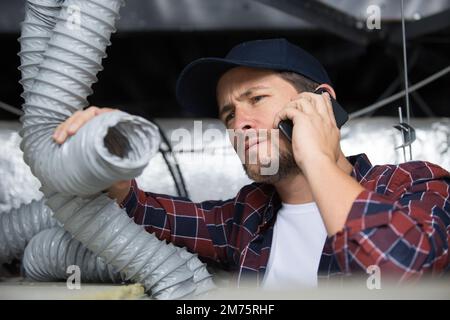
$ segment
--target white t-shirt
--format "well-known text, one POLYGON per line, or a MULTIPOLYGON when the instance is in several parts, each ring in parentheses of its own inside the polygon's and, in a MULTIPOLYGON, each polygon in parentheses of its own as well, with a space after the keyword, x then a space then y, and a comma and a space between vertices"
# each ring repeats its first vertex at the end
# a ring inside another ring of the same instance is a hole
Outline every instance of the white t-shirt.
POLYGON ((263 287, 269 289, 294 289, 317 286, 317 278, 318 268, 320 260, 327 234, 323 221, 316 203, 312 202, 304 204, 296 205, 282 203, 282 208, 278 211, 273 233, 273 239, 267 268, 263 282, 263 287))

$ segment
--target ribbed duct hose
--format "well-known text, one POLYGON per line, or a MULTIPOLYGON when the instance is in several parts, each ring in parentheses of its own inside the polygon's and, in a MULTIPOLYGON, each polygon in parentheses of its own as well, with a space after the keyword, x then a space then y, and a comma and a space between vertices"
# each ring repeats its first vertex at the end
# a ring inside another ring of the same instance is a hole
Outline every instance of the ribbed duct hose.
POLYGON ((43 230, 57 226, 58 222, 53 218, 51 210, 45 205, 43 200, 38 201, 33 201, 9 212, 4 212, 0 214, 0 263, 10 263, 14 258, 21 259, 25 249, 25 247, 34 236, 43 230))
POLYGON ((26 0, 25 20, 22 24, 22 31, 19 40, 21 44, 21 50, 18 54, 21 60, 21 65, 19 68, 22 74, 22 78, 19 82, 24 88, 24 92, 31 90, 34 82, 34 79, 38 73, 38 68, 43 59, 44 54, 56 23, 56 18, 59 14, 62 1, 54 0, 26 0))
POLYGON ((96 73, 101 70, 101 63, 122 4, 122 0, 69 0, 62 2, 59 16, 56 8, 61 1, 28 1, 26 19, 23 25, 21 58, 32 51, 34 41, 39 42, 39 48, 47 46, 43 54, 38 49, 33 56, 36 62, 27 62, 29 66, 37 64, 37 75, 33 78, 22 68, 25 98, 21 147, 24 152, 24 159, 43 186, 42 191, 48 200, 47 205, 53 210, 55 218, 78 240, 129 279, 143 284, 153 297, 163 299, 174 299, 209 290, 214 287, 211 278, 204 265, 194 255, 158 240, 155 236, 146 232, 142 226, 136 225, 118 205, 100 192, 119 180, 126 180, 139 176, 159 146, 159 136, 156 127, 144 119, 118 111, 100 115, 91 120, 61 146, 53 142, 52 135, 57 126, 75 112, 88 105, 87 96, 92 93, 91 86, 96 80, 96 73), (70 24, 75 18, 69 14, 74 11, 79 13, 80 24, 70 24), (56 21, 49 37, 42 36, 52 21, 56 21), (34 25, 45 29, 34 30, 34 25), (30 90, 27 84, 32 81, 30 90))
MULTIPOLYGON (((118 180, 130 179, 140 174, 159 145, 159 135, 154 125, 144 119, 119 112, 98 116, 81 129, 74 137, 61 146, 53 142, 52 135, 57 125, 64 121, 75 112, 88 105, 86 97, 92 93, 91 86, 97 79, 96 75, 102 68, 101 63, 118 15, 122 0, 67 0, 63 4, 47 46, 30 90, 24 89, 25 103, 23 107, 25 114, 21 119, 23 124, 21 148, 24 152, 24 160, 30 166, 33 173, 47 189, 59 192, 84 196, 92 195, 108 187, 118 180), (69 8, 78 8, 81 21, 79 26, 67 23, 75 18, 69 15, 69 8)), ((35 40, 28 26, 38 24, 43 13, 37 15, 27 16, 28 20, 23 23, 23 33, 20 39, 23 55, 35 40), (37 21, 29 22, 34 17, 37 21)), ((40 43, 47 39, 39 35, 40 43)))
POLYGON ((104 195, 94 198, 85 198, 70 196, 64 196, 56 193, 48 198, 47 204, 55 210, 55 216, 74 237, 81 242, 95 254, 103 258, 105 262, 114 266, 117 271, 126 274, 125 280, 130 280, 143 284, 146 289, 151 291, 153 297, 159 299, 180 298, 192 293, 199 294, 213 288, 211 277, 206 268, 195 255, 159 240, 153 235, 148 233, 143 227, 134 223, 117 205, 104 195))
POLYGON ((80 267, 80 276, 82 282, 98 282, 119 283, 123 281, 119 273, 115 272, 111 266, 106 264, 101 258, 97 257, 61 227, 58 227, 42 231, 33 237, 27 246, 24 254, 22 263, 26 278, 37 281, 58 281, 67 279, 70 275, 67 272, 69 266, 74 265, 80 267))
MULTIPOLYGON (((27 246, 23 258, 23 267, 27 278, 37 281, 58 281, 67 279, 69 275, 66 268, 74 264, 80 268, 81 282, 95 282, 118 283, 126 281, 126 277, 113 269, 110 264, 106 264, 104 260, 94 254, 80 243, 80 242, 73 238, 71 234, 60 227, 45 230, 34 236, 27 246)), ((172 251, 176 252, 184 260, 188 260, 186 264, 190 272, 194 273, 194 282, 197 284, 196 289, 196 295, 208 291, 211 283, 210 275, 206 272, 202 265, 196 257, 179 248, 169 245, 172 251)), ((170 290, 155 290, 154 296, 157 298, 166 298, 170 290)), ((177 288, 172 288, 171 292, 175 290, 177 288)))

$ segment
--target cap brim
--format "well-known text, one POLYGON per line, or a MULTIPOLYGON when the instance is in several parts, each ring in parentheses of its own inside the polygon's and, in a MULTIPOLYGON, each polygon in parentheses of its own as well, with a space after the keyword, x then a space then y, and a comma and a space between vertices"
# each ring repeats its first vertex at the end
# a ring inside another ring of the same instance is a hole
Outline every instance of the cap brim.
POLYGON ((265 69, 282 70, 282 66, 269 64, 262 64, 225 59, 217 58, 202 58, 193 62, 186 67, 181 74, 178 80, 176 88, 176 95, 179 105, 193 116, 206 117, 218 117, 218 108, 216 98, 216 87, 220 78, 224 73, 233 68, 239 66, 244 66, 265 69))

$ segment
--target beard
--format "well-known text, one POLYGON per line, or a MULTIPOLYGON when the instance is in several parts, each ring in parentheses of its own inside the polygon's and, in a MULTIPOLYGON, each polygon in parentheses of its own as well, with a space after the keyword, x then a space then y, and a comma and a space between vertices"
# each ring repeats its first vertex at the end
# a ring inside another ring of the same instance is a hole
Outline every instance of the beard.
POLYGON ((265 175, 261 174, 263 166, 259 160, 257 164, 243 164, 243 167, 248 177, 253 181, 262 183, 273 184, 278 182, 288 177, 292 177, 301 173, 301 170, 296 163, 292 152, 289 148, 288 150, 279 150, 279 160, 278 170, 274 173, 269 175, 265 175))
POLYGON ((236 131, 230 130, 229 133, 230 140, 234 148, 242 163, 244 170, 249 178, 256 182, 271 184, 276 183, 286 178, 295 176, 302 173, 296 162, 293 153, 291 145, 287 140, 280 139, 278 130, 270 129, 271 130, 263 129, 257 130, 253 129, 249 129, 244 131, 236 131), (254 145, 246 151, 244 142, 255 141, 256 137, 258 141, 256 148, 254 145))

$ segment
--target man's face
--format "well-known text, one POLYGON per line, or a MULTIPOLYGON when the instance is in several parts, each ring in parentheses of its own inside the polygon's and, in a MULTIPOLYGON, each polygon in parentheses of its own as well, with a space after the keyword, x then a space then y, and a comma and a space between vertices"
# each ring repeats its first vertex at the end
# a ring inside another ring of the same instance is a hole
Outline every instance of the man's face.
POLYGON ((217 99, 219 107, 219 116, 227 128, 232 130, 236 135, 245 134, 246 138, 244 148, 239 148, 236 139, 232 139, 233 148, 242 156, 239 151, 245 151, 244 168, 248 176, 252 179, 259 182, 274 183, 291 174, 301 172, 295 163, 291 148, 286 140, 273 133, 273 122, 276 114, 298 94, 297 90, 290 83, 283 79, 275 71, 240 67, 236 67, 225 73, 220 79, 217 86, 217 99), (268 161, 278 161, 279 167, 276 173, 269 175, 261 175, 261 162, 267 165, 268 161), (256 157, 257 161, 253 162, 248 160, 256 157), (273 145, 279 152, 273 152, 273 145))

